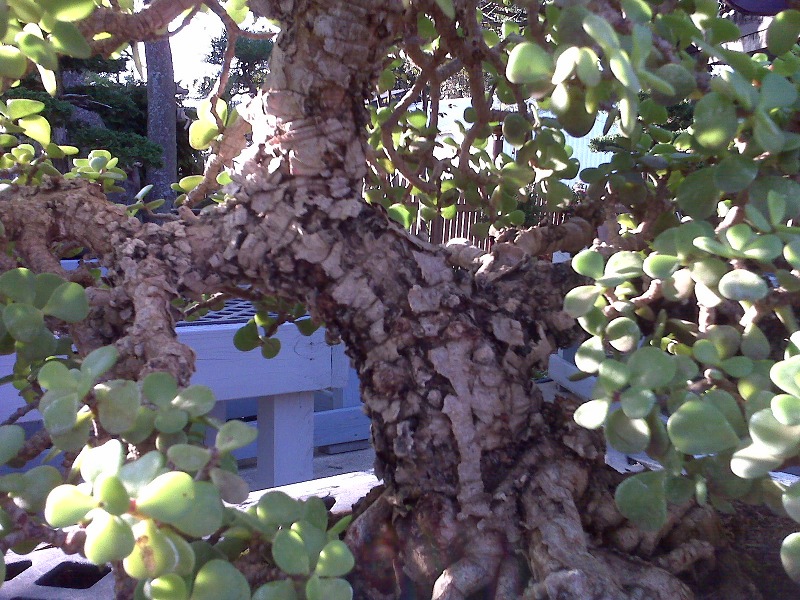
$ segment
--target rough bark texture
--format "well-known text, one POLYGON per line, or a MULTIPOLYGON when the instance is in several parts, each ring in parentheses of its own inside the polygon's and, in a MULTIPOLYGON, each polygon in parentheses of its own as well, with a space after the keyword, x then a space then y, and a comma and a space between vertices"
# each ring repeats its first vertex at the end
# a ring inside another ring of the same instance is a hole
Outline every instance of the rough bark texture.
POLYGON ((614 478, 603 469, 601 446, 596 436, 572 424, 570 410, 544 402, 530 375, 556 347, 569 345, 577 335, 574 323, 561 312, 562 295, 577 282, 566 267, 536 261, 501 244, 477 270, 452 258, 454 253, 415 239, 361 197, 365 167, 365 100, 385 51, 409 20, 401 1, 285 0, 276 4, 253 0, 252 8, 285 24, 274 49, 267 89, 249 109, 254 142, 237 180, 236 200, 198 218, 186 210, 181 219, 164 225, 142 224, 110 205, 91 184, 53 180, 45 190, 7 191, 0 206, 0 217, 19 257, 38 270, 57 270, 47 244, 65 239, 92 249, 109 268, 110 289, 92 292, 93 311, 86 324, 74 328, 82 352, 113 341, 124 357, 114 376, 140 377, 151 370, 170 370, 185 384, 194 368, 191 352, 176 342, 170 301, 178 295, 194 297, 239 285, 305 302, 315 317, 345 341, 359 373, 384 490, 365 507, 347 537, 362 565, 355 578, 361 598, 465 599, 484 589, 485 597, 497 599, 691 599, 690 590, 672 574, 712 562, 718 537, 708 511, 682 507, 662 532, 642 533, 629 526, 613 507, 614 478))
POLYGON ((161 208, 164 212, 173 208, 175 193, 169 185, 177 181, 177 142, 176 138, 177 118, 175 95, 176 89, 171 49, 169 39, 145 42, 145 56, 147 68, 147 103, 148 107, 147 136, 149 140, 161 146, 163 150, 162 167, 147 169, 147 183, 154 186, 150 194, 151 199, 163 198, 167 200, 161 208))

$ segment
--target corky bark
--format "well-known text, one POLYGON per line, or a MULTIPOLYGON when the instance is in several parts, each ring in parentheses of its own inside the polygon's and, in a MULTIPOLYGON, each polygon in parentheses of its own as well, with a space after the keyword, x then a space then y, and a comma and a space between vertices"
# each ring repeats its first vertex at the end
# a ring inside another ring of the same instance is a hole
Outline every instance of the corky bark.
MULTIPOLYGON (((598 438, 572 424, 569 412, 544 402, 530 375, 555 348, 574 342, 578 329, 561 310, 562 296, 578 282, 568 267, 538 261, 503 244, 478 269, 453 260, 453 252, 419 241, 361 198, 365 172, 365 102, 386 50, 417 16, 399 0, 284 0, 279 3, 252 0, 253 9, 282 22, 266 90, 249 109, 254 142, 238 176, 235 200, 199 217, 185 211, 180 220, 161 225, 128 219, 89 183, 51 180, 47 189, 5 191, 0 202, 0 219, 19 259, 32 263, 50 243, 65 240, 91 248, 109 268, 110 289, 92 293, 93 314, 74 331, 82 353, 106 343, 115 343, 123 358, 114 375, 138 378, 153 370, 169 370, 185 385, 194 367, 191 352, 176 342, 171 301, 179 295, 196 297, 246 283, 252 290, 305 302, 314 316, 345 341, 358 370, 384 490, 356 520, 347 538, 361 562, 354 581, 363 598, 411 597, 460 600, 482 590, 492 599, 690 599, 689 589, 671 574, 713 557, 714 531, 698 542, 679 526, 688 508, 676 512, 671 527, 653 535, 633 530, 615 510, 611 491, 616 481, 604 471, 598 438)), ((588 229, 579 224, 545 236, 547 245, 567 231, 584 232, 588 229)), ((39 259, 40 270, 55 266, 39 259)))

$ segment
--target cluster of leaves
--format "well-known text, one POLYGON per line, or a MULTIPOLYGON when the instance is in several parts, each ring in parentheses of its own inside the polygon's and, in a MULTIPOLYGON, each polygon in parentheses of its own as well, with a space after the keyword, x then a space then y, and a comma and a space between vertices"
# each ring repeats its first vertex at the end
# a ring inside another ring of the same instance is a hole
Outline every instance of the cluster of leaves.
MULTIPOLYGON (((560 118, 544 118, 513 112, 502 117, 498 110, 487 119, 480 119, 476 108, 470 106, 455 124, 458 129, 457 136, 439 136, 438 117, 416 109, 404 112, 399 110, 402 101, 393 101, 384 107, 372 107, 369 143, 378 154, 367 192, 367 200, 383 204, 393 218, 405 225, 414 222, 418 215, 426 222, 437 218, 452 219, 457 215, 456 203, 462 202, 481 211, 484 219, 472 226, 472 232, 479 237, 487 235, 491 226, 498 228, 522 225, 527 217, 523 206, 530 194, 546 199, 549 209, 564 208, 574 202, 574 191, 562 181, 578 176, 579 165, 566 141, 564 131, 572 135, 583 136, 593 125, 600 103, 609 97, 608 83, 600 80, 602 71, 596 52, 589 47, 569 49, 557 70, 551 55, 552 49, 545 50, 533 41, 514 42, 525 39, 518 23, 510 19, 504 22, 499 32, 488 28, 483 31, 484 42, 490 50, 514 47, 507 55, 499 54, 508 62, 502 70, 495 62, 485 61, 481 64, 489 95, 483 100, 490 105, 496 97, 502 105, 517 105, 525 99, 541 100, 540 105, 560 118), (565 95, 562 104, 544 99, 546 95, 577 94, 563 84, 576 70, 597 88, 582 105, 577 99, 568 106, 565 95), (489 140, 499 130, 515 150, 515 157, 503 152, 493 158, 489 140), (398 171, 406 179, 412 171, 420 178, 409 183, 394 176, 398 171), (591 106, 587 109, 576 112, 578 106, 591 106), (534 136, 531 119, 537 127, 534 136)), ((417 25, 421 51, 432 57, 440 54, 441 39, 435 18, 420 14, 417 25)), ((398 58, 388 64, 379 81, 379 91, 394 84, 394 70, 403 62, 398 58)), ((445 14, 453 8, 447 3, 443 3, 445 14)), ((571 21, 575 16, 565 15, 564 22, 571 21)))
POLYGON ((59 54, 82 59, 91 58, 91 48, 74 23, 88 17, 96 7, 94 0, 43 0, 36 2, 29 0, 17 0, 3 5, 3 13, 0 19, 0 35, 2 39, 0 46, 0 75, 13 81, 22 78, 32 66, 38 70, 45 89, 54 96, 57 86, 55 72, 59 69, 58 58, 59 54))
MULTIPOLYGON (((765 503, 800 522, 800 484, 788 488, 771 479, 768 473, 800 454, 800 328, 793 298, 800 289, 800 186, 794 179, 800 171, 800 135, 792 127, 798 106, 800 11, 779 14, 768 29, 768 48, 777 58, 770 63, 764 55, 749 56, 723 47, 723 43, 740 37, 735 24, 717 18, 717 2, 678 3, 683 10, 656 17, 653 29, 682 49, 691 43, 707 57, 730 66, 709 81, 707 91, 697 92, 692 58, 656 66, 648 3, 632 0, 621 3, 633 25, 630 36, 622 36, 578 4, 562 11, 576 14, 582 27, 569 40, 593 41, 603 49, 600 61, 614 77, 599 84, 614 88, 622 133, 610 163, 581 173, 591 199, 613 201, 625 207, 618 219, 620 237, 635 240, 645 227, 653 237, 638 251, 619 251, 606 258, 596 250, 585 250, 573 259, 574 269, 594 282, 570 291, 563 306, 591 336, 575 354, 578 368, 597 377, 594 398, 576 410, 575 421, 589 428, 603 427, 608 444, 626 453, 646 452, 663 464, 663 470, 632 475, 617 488, 616 501, 622 513, 642 527, 657 529, 667 521, 667 502, 681 503, 691 498, 730 511, 732 499, 765 503), (661 127, 668 119, 666 107, 687 98, 697 99, 690 128, 675 133, 661 127), (651 97, 640 102, 635 92, 647 85, 651 97), (646 210, 659 206, 658 219, 646 210)), ((570 50, 562 52, 554 66, 556 75, 541 86, 564 85, 562 74, 575 70, 582 112, 595 85, 578 71, 582 62, 565 58, 570 50)), ((792 534, 782 544, 782 560, 791 577, 800 578, 800 535, 792 534)), ((556 90, 549 103, 566 129, 568 114, 554 105, 556 90)), ((564 97, 579 96, 568 88, 564 97)), ((518 80, 531 83, 533 74, 518 80)))
MULTIPOLYGON (((277 492, 265 495, 247 512, 223 504, 245 502, 249 492, 248 484, 237 474, 232 451, 252 443, 257 431, 240 421, 220 422, 208 416, 216 401, 209 387, 194 385, 180 390, 171 374, 154 372, 138 383, 126 380, 100 380, 114 365, 119 355, 111 345, 97 349, 81 360, 71 354, 69 337, 52 335, 44 317, 71 324, 87 316, 88 304, 83 287, 48 274, 35 275, 26 269, 14 269, 0 276, 2 351, 17 352, 17 362, 12 378, 30 402, 36 402, 56 452, 80 452, 66 475, 49 465, 0 476, 0 490, 35 520, 43 519, 53 527, 84 526, 86 534, 83 552, 96 565, 119 560, 128 575, 140 581, 138 593, 147 598, 251 599, 251 591, 244 577, 231 563, 244 553, 258 550, 288 577, 254 591, 253 599, 344 599, 352 597, 349 584, 340 577, 352 570, 354 558, 339 538, 348 521, 341 521, 329 529, 327 507, 317 498, 299 502, 277 492), (132 461, 126 459, 127 444, 138 444, 154 438, 155 448, 132 461), (89 440, 98 430, 111 439, 97 446, 89 440), (204 446, 207 428, 217 429, 214 445, 204 446)), ((0 464, 15 464, 25 441, 24 429, 14 424, 0 426, 0 464)), ((13 531, 13 518, 0 508, 3 537, 13 531)), ((27 541, 13 548, 22 553, 34 549, 27 541)))
POLYGON ((55 336, 46 324, 46 318, 53 317, 65 323, 72 323, 84 319, 88 313, 88 306, 83 288, 79 285, 62 279, 52 274, 45 273, 37 275, 26 269, 20 268, 5 272, 0 278, 0 307, 2 314, 0 325, 0 351, 4 354, 16 353, 16 363, 11 378, 27 400, 33 399, 31 386, 34 382, 32 375, 43 361, 53 355, 71 356, 71 339, 66 335, 55 336))
POLYGON ((77 71, 79 72, 88 71, 99 74, 122 74, 128 70, 128 61, 131 56, 131 51, 125 51, 115 58, 103 58, 98 55, 95 55, 87 59, 78 59, 67 56, 62 56, 60 60, 61 68, 67 71, 77 71))
MULTIPOLYGON (((476 230, 523 224, 526 214, 518 205, 531 190, 555 209, 575 201, 565 182, 580 171, 564 135, 586 136, 604 109, 608 131, 617 123, 621 132, 609 163, 580 172, 590 200, 621 207, 615 239, 629 248, 608 256, 590 249, 575 257, 574 269, 594 282, 569 292, 564 307, 591 335, 575 356, 579 368, 598 377, 594 397, 574 414, 579 424, 604 430, 608 443, 628 453, 649 452, 664 469, 628 477, 615 493, 620 512, 644 528, 658 528, 667 520, 667 503, 694 499, 728 510, 732 499, 764 502, 800 521, 800 484, 787 488, 769 479, 769 471, 800 454, 800 329, 795 308, 800 287, 800 137, 795 123, 800 101, 800 11, 786 11, 774 19, 766 38, 775 60, 734 51, 724 45, 740 37, 736 24, 719 17, 717 0, 679 0, 669 13, 655 11, 648 0, 619 0, 628 26, 619 27, 589 9, 588 0, 549 1, 522 26, 513 19, 470 42, 470 56, 482 56, 479 87, 490 86, 458 124, 463 141, 439 136, 438 116, 411 108, 406 98, 370 109, 369 142, 374 151, 366 195, 407 226, 415 219, 454 218, 461 199, 486 215, 476 230), (676 132, 666 107, 695 100, 689 128, 676 132), (490 156, 489 139, 499 127, 517 154, 490 156), (725 66, 715 78, 696 72, 704 58, 725 66), (517 111, 492 109, 494 97, 517 111)), ((253 509, 241 512, 222 503, 243 501, 249 490, 236 471, 231 451, 253 441, 254 431, 240 422, 220 423, 208 416, 215 400, 207 387, 181 388, 165 373, 152 373, 140 382, 101 379, 117 360, 115 350, 103 347, 79 361, 65 336, 54 336, 47 323, 69 323, 85 316, 85 298, 77 285, 16 269, 1 276, 3 349, 19 354, 13 380, 38 407, 57 450, 81 452, 67 476, 48 466, 0 477, 0 489, 34 520, 43 517, 53 526, 85 525, 87 557, 99 563, 118 559, 148 598, 250 598, 250 588, 233 563, 245 553, 257 552, 286 576, 255 591, 254 598, 349 598, 352 591, 341 577, 352 568, 352 557, 338 538, 344 523, 328 528, 327 512, 319 499, 298 502, 276 493, 265 495, 253 509), (148 440, 156 447, 133 461, 126 458, 122 443, 140 444, 148 440), (202 445, 208 428, 218 430, 213 448, 202 445)), ((54 91, 57 52, 83 57, 88 46, 73 24, 94 10, 94 0, 16 0, 8 4, 0 56, 0 75, 18 80, 34 62, 48 91, 54 91)), ((10 183, 36 183, 53 168, 50 160, 75 153, 72 148, 52 144, 42 102, 14 98, 0 107, 2 159, 10 183), (19 144, 18 133, 42 145, 19 144)), ((452 0, 438 0, 432 15, 419 14, 413 51, 436 67, 459 52, 465 33, 452 0)), ((236 336, 236 347, 272 356, 280 349, 269 336, 281 322, 292 321, 310 333, 315 323, 301 319, 302 308, 265 301, 236 336)), ((238 115, 221 101, 201 106, 188 134, 192 148, 214 150, 238 115)), ((68 175, 100 181, 108 192, 123 175, 111 153, 96 149, 68 175)), ((25 440, 20 427, 0 426, 0 463, 13 462, 25 440)), ((785 539, 781 552, 788 573, 800 579, 800 532, 785 539)), ((379 81, 379 91, 393 88, 404 53, 395 47, 379 81)), ((224 8, 239 23, 247 15, 246 1, 228 0, 224 8)), ((428 64, 420 71, 414 90, 435 79, 428 64)), ((175 185, 189 194, 202 179, 188 176, 175 185)))
MULTIPOLYGON (((796 457, 800 449, 797 294, 800 290, 800 185, 800 139, 795 123, 798 106, 800 11, 786 11, 775 18, 766 36, 773 61, 764 55, 749 56, 727 46, 742 35, 735 23, 720 17, 716 0, 681 0, 670 13, 656 11, 646 0, 620 1, 627 28, 618 27, 579 1, 546 3, 524 29, 508 20, 499 31, 483 31, 486 47, 508 49, 499 57, 504 69, 487 59, 481 65, 493 92, 503 105, 533 104, 533 116, 522 110, 496 118, 503 111, 468 108, 459 132, 472 143, 466 149, 452 138, 437 139, 436 117, 419 111, 399 112, 402 100, 373 110, 369 142, 377 152, 367 199, 385 205, 393 217, 407 225, 418 215, 409 200, 419 200, 421 218, 453 217, 458 200, 482 209, 488 220, 477 227, 516 225, 521 219, 518 202, 530 188, 553 209, 567 206, 574 194, 563 182, 579 173, 563 134, 585 137, 604 112, 607 133, 618 126, 609 163, 579 172, 589 201, 622 207, 608 243, 614 254, 588 250, 574 259, 574 268, 595 282, 571 291, 564 307, 593 336, 577 350, 577 367, 598 377, 594 397, 575 413, 579 424, 604 430, 609 444, 627 453, 649 452, 665 469, 630 477, 615 494, 621 512, 642 527, 657 529, 667 521, 667 503, 692 499, 730 511, 730 499, 761 501, 800 520, 796 506, 800 485, 787 488, 769 479, 769 471, 796 457), (486 146, 491 134, 501 123, 505 140, 517 149, 516 156, 489 157, 486 146), (459 163, 436 164, 429 156, 454 146, 459 163), (699 62, 719 64, 717 76, 697 72, 699 62), (682 106, 678 119, 667 108, 682 106), (398 170, 410 183, 394 177, 398 170)), ((434 62, 442 45, 454 43, 440 34, 457 15, 451 1, 437 1, 443 15, 419 17, 417 31, 425 57, 434 62)), ((788 573, 800 579, 800 533, 787 537, 781 551, 788 573)), ((389 85, 393 62, 383 72, 389 85)))
POLYGON ((39 183, 43 174, 56 175, 60 172, 52 165, 52 159, 60 159, 77 153, 79 149, 69 146, 51 143, 51 127, 49 121, 40 114, 45 109, 45 103, 35 100, 20 98, 4 102, 0 101, 0 125, 4 133, 0 133, 0 146, 5 150, 0 159, 0 168, 4 173, 3 183, 13 183, 21 185, 39 183), (28 143, 20 143, 20 135, 41 145, 42 151, 38 152, 34 146, 28 143))
POLYGON ((205 150, 212 147, 226 127, 232 124, 236 119, 240 118, 235 108, 229 110, 228 103, 219 98, 213 108, 209 100, 204 101, 199 104, 197 110, 197 120, 190 125, 189 132, 189 140, 192 147, 197 150, 205 150))
POLYGON ((266 297, 255 304, 256 314, 245 325, 236 332, 233 341, 236 348, 245 352, 260 348, 262 356, 267 359, 275 357, 280 352, 281 346, 280 339, 273 337, 277 332, 281 324, 288 323, 294 323, 301 335, 310 336, 321 326, 307 316, 307 309, 303 303, 291 304, 279 298, 273 297, 266 297))

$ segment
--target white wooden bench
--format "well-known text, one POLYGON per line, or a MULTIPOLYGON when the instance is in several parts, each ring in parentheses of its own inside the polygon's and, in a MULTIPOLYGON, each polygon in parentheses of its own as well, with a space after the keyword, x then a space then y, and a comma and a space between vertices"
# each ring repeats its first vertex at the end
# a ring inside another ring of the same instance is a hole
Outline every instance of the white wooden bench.
MULTIPOLYGON (((281 342, 281 350, 275 358, 265 360, 258 350, 242 353, 233 346, 232 337, 243 323, 233 324, 184 326, 177 329, 179 339, 194 349, 197 355, 196 370, 191 383, 206 385, 213 390, 218 400, 213 416, 225 420, 228 416, 227 405, 229 401, 255 398, 258 435, 256 443, 256 489, 313 479, 312 458, 315 445, 315 392, 345 388, 348 381, 350 366, 342 345, 328 346, 321 329, 310 336, 302 336, 293 324, 280 326, 277 337, 281 342)), ((358 406, 355 412, 350 408, 337 409, 353 417, 357 410, 362 427, 358 434, 363 436, 363 425, 369 423, 358 406)))
MULTIPOLYGON (((342 345, 330 346, 325 342, 322 328, 307 338, 292 324, 281 325, 277 334, 282 349, 274 359, 264 359, 258 350, 242 353, 233 346, 233 336, 242 323, 184 325, 177 328, 178 339, 193 348, 197 355, 197 369, 191 383, 209 385, 219 401, 212 415, 221 419, 254 415, 258 432, 255 448, 245 449, 244 456, 256 456, 256 474, 253 488, 260 489, 313 479, 312 460, 315 447, 368 439, 369 420, 361 410, 357 377, 350 366, 342 345), (332 392, 334 409, 315 412, 315 395, 332 392), (238 403, 237 410, 229 414, 228 407, 238 403)), ((23 404, 13 386, 0 386, 0 423, 23 404)), ((0 356, 0 377, 12 371, 15 355, 0 356)), ((41 418, 37 411, 31 411, 21 421, 32 425, 41 418)))

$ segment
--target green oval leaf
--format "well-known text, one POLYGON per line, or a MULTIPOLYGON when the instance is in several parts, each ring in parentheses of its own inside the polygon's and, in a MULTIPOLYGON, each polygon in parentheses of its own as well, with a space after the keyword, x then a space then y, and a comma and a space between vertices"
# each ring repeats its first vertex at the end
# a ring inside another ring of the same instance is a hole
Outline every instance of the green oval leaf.
POLYGON ((206 448, 188 444, 176 444, 167 449, 167 457, 178 469, 189 472, 195 472, 205 467, 211 457, 210 451, 206 448))
POLYGON ((575 355, 575 364, 580 370, 586 373, 597 373, 600 364, 604 361, 606 357, 601 338, 597 337, 593 337, 581 344, 575 355))
POLYGON ((302 507, 300 503, 283 492, 279 491, 270 491, 263 495, 259 500, 257 507, 257 515, 260 520, 268 524, 283 525, 289 525, 302 517, 303 513, 302 507))
POLYGON ((782 424, 788 426, 800 425, 800 398, 792 395, 784 394, 780 394, 773 397, 771 401, 770 407, 775 418, 782 424))
POLYGON ((655 404, 656 400, 655 394, 650 390, 639 388, 629 388, 620 395, 620 401, 622 409, 626 416, 631 419, 643 419, 647 417, 655 404))
POLYGON ((270 582, 261 586, 253 593, 252 600, 299 600, 292 581, 285 580, 270 582))
POLYGON ((726 149, 730 144, 738 128, 738 119, 735 107, 731 100, 715 92, 710 92, 697 102, 693 115, 694 136, 698 143, 709 151, 720 151, 726 149))
POLYGON ((621 452, 634 454, 645 450, 650 442, 651 435, 648 423, 643 419, 631 419, 621 410, 617 410, 608 417, 605 427, 605 433, 607 441, 612 447, 621 452))
POLYGON ((718 188, 724 192, 735 193, 739 192, 747 188, 753 181, 758 173, 758 166, 753 159, 735 154, 726 157, 719 163, 714 171, 714 180, 718 188))
POLYGON ((213 468, 210 472, 211 481, 218 489, 222 500, 231 504, 239 504, 245 502, 249 496, 250 490, 249 484, 240 476, 227 470, 218 468, 213 468))
POLYGON ((645 260, 642 267, 645 274, 654 279, 663 279, 668 277, 674 273, 680 266, 680 261, 678 257, 664 254, 651 253, 645 260))
POLYGON ((12 337, 21 342, 32 342, 37 338, 44 327, 44 317, 41 311, 30 305, 16 303, 7 306, 3 312, 3 323, 12 337))
POLYGON ((690 174, 679 185, 676 195, 676 200, 680 208, 684 210, 688 215, 696 219, 704 219, 715 213, 716 207, 721 195, 720 191, 717 187, 713 168, 706 167, 690 174))
POLYGON ((723 414, 712 404, 698 400, 690 400, 682 405, 669 419, 667 425, 668 434, 674 446, 681 452, 688 454, 706 454, 718 452, 731 448, 738 444, 739 438, 723 414))
POLYGON ((130 525, 118 516, 114 516, 100 509, 96 509, 91 513, 92 521, 86 528, 86 540, 84 544, 84 552, 88 560, 98 565, 104 565, 109 562, 121 560, 127 557, 134 549, 136 543, 130 525))
POLYGON ((97 6, 93 0, 39 0, 40 5, 49 13, 59 21, 71 22, 81 20, 89 16, 97 6))
POLYGON ((206 386, 200 385, 192 385, 180 391, 171 402, 174 407, 186 411, 190 416, 195 417, 201 416, 211 411, 216 403, 216 400, 212 390, 206 386))
POLYGON ((114 346, 103 346, 93 351, 86 356, 81 364, 81 372, 92 380, 96 380, 110 370, 116 363, 119 356, 118 352, 114 346))
POLYGON ((91 47, 75 25, 69 22, 59 21, 52 27, 49 39, 57 51, 64 55, 82 59, 89 59, 92 55, 92 51, 91 47))
POLYGON ((189 418, 188 414, 183 410, 168 406, 156 411, 154 423, 154 427, 161 433, 168 433, 166 434, 176 433, 181 430, 187 425, 189 418))
POLYGON ((739 477, 746 479, 755 479, 763 477, 769 474, 769 472, 777 468, 783 463, 783 459, 775 457, 768 449, 759 444, 751 444, 737 451, 732 456, 730 466, 732 472, 739 477))
POLYGON ((590 429, 597 429, 605 423, 610 407, 610 401, 602 399, 591 400, 580 405, 575 411, 573 417, 576 423, 585 428, 590 429))
POLYGON ((677 362, 674 357, 655 347, 649 346, 644 346, 633 353, 627 363, 631 374, 630 381, 632 386, 649 389, 655 389, 666 385, 671 382, 677 372, 677 362))
POLYGON ((142 382, 142 392, 145 398, 154 404, 159 407, 167 407, 178 394, 178 387, 174 376, 167 372, 162 372, 149 373, 142 382))
POLYGON ((250 600, 250 588, 243 574, 227 560, 213 559, 203 565, 195 577, 192 593, 192 600, 250 600))
POLYGON ((97 400, 98 418, 102 426, 109 434, 116 435, 128 431, 135 425, 141 403, 140 399, 139 390, 135 382, 130 381, 117 380, 95 385, 95 395, 97 400))
POLYGON ((261 353, 264 358, 269 359, 276 357, 279 353, 281 348, 281 344, 280 339, 272 337, 274 338, 268 338, 263 341, 261 348, 261 353))
POLYGON ((279 568, 289 575, 310 575, 310 570, 309 556, 301 537, 297 532, 290 529, 281 529, 276 534, 273 540, 272 547, 272 556, 279 568))
POLYGON ((598 286, 588 285, 586 286, 579 286, 570 290, 565 296, 563 310, 572 317, 576 318, 584 315, 592 309, 602 290, 598 286))
POLYGON ((782 565, 789 576, 794 580, 800 582, 800 533, 792 533, 785 538, 782 543, 780 553, 782 565))
POLYGON ((69 323, 79 322, 88 316, 89 308, 88 302, 84 288, 79 284, 72 282, 66 282, 54 290, 42 310, 46 314, 57 318, 69 323))
POLYGON ((250 351, 259 346, 260 342, 258 327, 254 319, 251 318, 246 324, 237 330, 233 337, 233 343, 237 350, 244 352, 250 351))
POLYGON ((785 10, 777 14, 767 28, 767 33, 766 38, 768 51, 777 57, 789 51, 797 43, 800 36, 800 11, 792 9, 785 10))
POLYGON ((35 301, 36 295, 36 276, 30 270, 23 268, 18 268, 7 271, 0 276, 0 293, 13 301, 24 304, 31 304, 35 301))
POLYGON ((769 289, 766 283, 760 276, 753 272, 743 269, 734 269, 723 276, 720 280, 718 286, 719 293, 727 299, 739 301, 756 301, 765 297, 768 293, 769 289))
POLYGON ((604 272, 605 259, 599 252, 592 250, 584 249, 573 258, 571 263, 574 270, 579 274, 596 279, 602 277, 604 272))
POLYGON ((307 600, 352 600, 353 596, 353 591, 348 581, 338 578, 321 578, 315 575, 308 579, 305 589, 307 600))
POLYGON ((618 317, 610 322, 607 327, 605 332, 605 336, 612 347, 621 352, 630 352, 636 349, 641 338, 641 332, 636 322, 628 317, 618 317))
POLYGON ((513 48, 509 54, 506 70, 506 76, 511 83, 530 85, 533 89, 535 98, 539 96, 552 88, 551 80, 555 66, 551 55, 536 43, 527 41, 519 44, 513 48))
POLYGON ((795 452, 800 444, 800 425, 790 426, 785 425, 777 420, 770 409, 763 409, 752 415, 749 422, 750 435, 754 442, 764 447, 776 457, 787 456, 795 452))
POLYGON ((178 519, 193 509, 193 504, 195 497, 195 483, 190 475, 184 472, 172 471, 158 476, 140 490, 136 502, 136 510, 141 513, 159 521, 170 523, 178 519))
POLYGON ((12 98, 7 101, 7 114, 10 119, 16 120, 41 113, 45 107, 45 103, 38 101, 25 98, 12 98))
POLYGON ((629 280, 639 277, 643 274, 643 258, 639 252, 622 251, 614 254, 609 258, 605 266, 604 276, 597 280, 597 284, 606 287, 614 287, 629 280))
POLYGON ((216 437, 215 445, 220 453, 228 452, 246 446, 254 441, 257 436, 257 430, 242 421, 236 420, 232 420, 225 423, 219 430, 216 437))
POLYGON ((56 487, 50 492, 47 498, 44 514, 46 520, 51 526, 59 528, 74 525, 86 517, 89 511, 97 507, 98 503, 94 498, 73 485, 65 484, 56 487))
POLYGON ((3 465, 15 457, 24 444, 25 440, 25 433, 21 426, 13 424, 11 425, 4 425, 0 426, 0 465, 3 465))
POLYGON ((20 79, 25 75, 28 65, 28 61, 25 55, 15 46, 4 45, 0 45, 0 75, 8 78, 12 80, 20 79))
POLYGON ((315 574, 324 577, 340 577, 349 573, 355 565, 355 561, 353 555, 347 545, 343 542, 339 540, 332 540, 326 544, 320 553, 315 569, 315 574))
POLYGON ((615 493, 615 502, 622 515, 644 530, 657 531, 666 523, 667 511, 664 483, 665 471, 647 472, 630 476, 619 485, 615 493))
POLYGON ((30 59, 45 69, 50 71, 54 71, 58 70, 58 60, 57 55, 53 47, 50 43, 28 31, 21 31, 15 37, 15 42, 21 51, 30 59))
POLYGON ((213 121, 203 120, 193 121, 189 128, 189 142, 192 148, 196 150, 204 150, 210 147, 215 138, 221 133, 213 121))
POLYGON ((218 489, 210 481, 199 481, 194 483, 194 499, 191 505, 191 509, 173 521, 172 525, 189 536, 200 538, 216 532, 222 525, 225 513, 218 489), (204 519, 198 519, 197 514, 202 514, 204 519))

